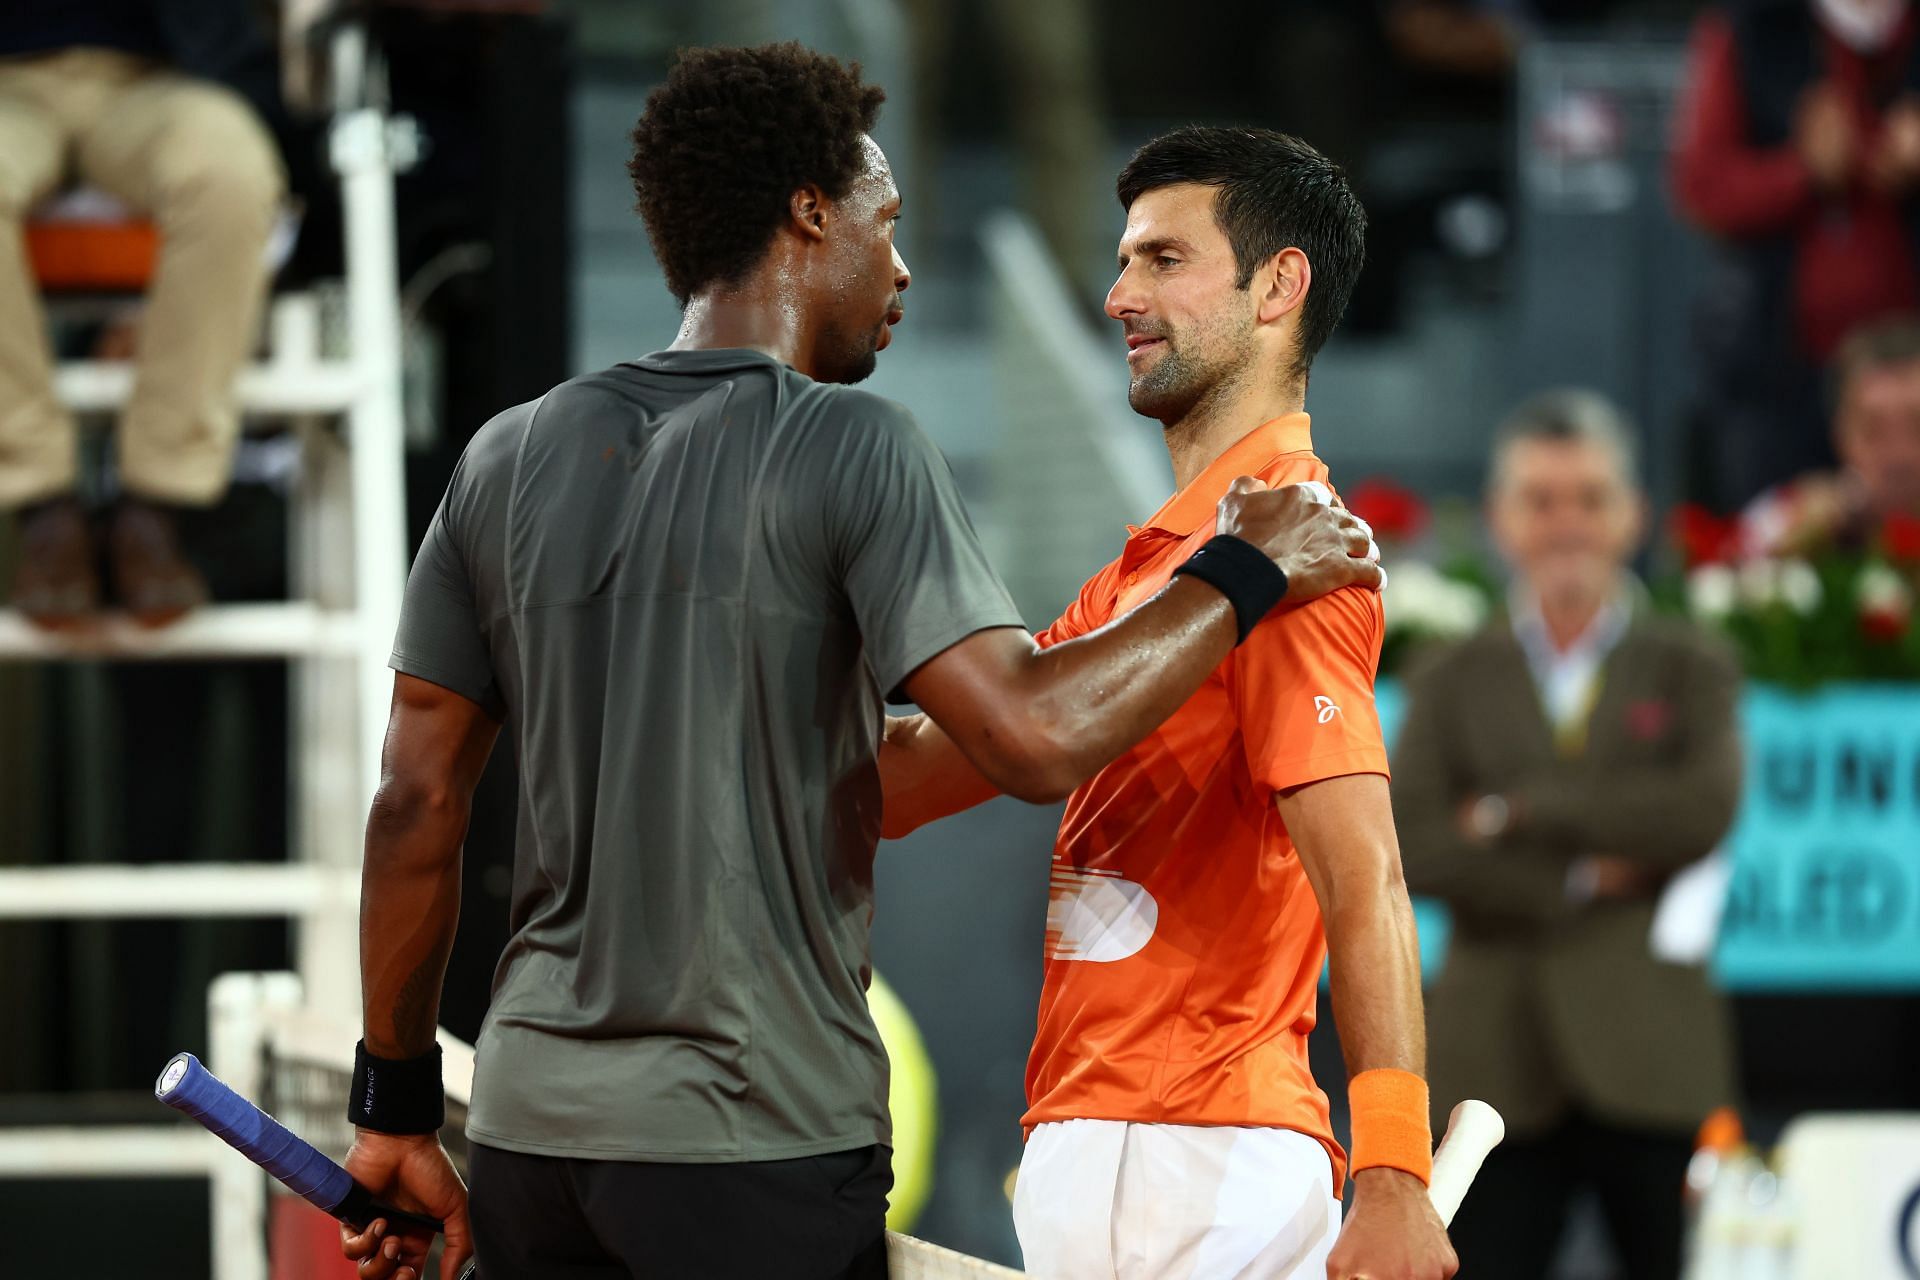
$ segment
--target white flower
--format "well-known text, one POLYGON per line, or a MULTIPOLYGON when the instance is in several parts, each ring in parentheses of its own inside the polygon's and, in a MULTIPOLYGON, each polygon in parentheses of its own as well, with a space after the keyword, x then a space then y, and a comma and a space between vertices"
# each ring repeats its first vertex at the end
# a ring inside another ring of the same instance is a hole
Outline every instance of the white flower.
POLYGON ((1487 606, 1481 594, 1471 586, 1448 578, 1420 560, 1397 564, 1383 594, 1389 628, 1446 638, 1461 637, 1475 632, 1485 621, 1487 606))
POLYGON ((1855 586, 1856 600, 1862 612, 1868 614, 1903 615, 1912 608, 1914 601, 1913 591, 1903 576, 1887 564, 1876 561, 1867 564, 1860 573, 1855 586))
POLYGON ((1687 576, 1686 587, 1689 609, 1697 617, 1718 621, 1730 615, 1738 603, 1739 583, 1734 570, 1722 564, 1708 564, 1700 566, 1687 576))
POLYGON ((1796 614, 1809 616, 1816 612, 1824 596, 1822 583, 1816 571, 1805 561, 1793 559, 1781 562, 1779 570, 1779 584, 1781 597, 1796 614))

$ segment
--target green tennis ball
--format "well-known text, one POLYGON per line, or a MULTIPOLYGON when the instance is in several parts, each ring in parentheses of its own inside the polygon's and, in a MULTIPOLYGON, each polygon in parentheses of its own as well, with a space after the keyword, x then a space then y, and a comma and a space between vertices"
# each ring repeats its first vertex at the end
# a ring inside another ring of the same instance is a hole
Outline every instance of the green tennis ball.
POLYGON ((933 1189, 935 1153, 938 1127, 938 1094, 935 1070, 917 1027, 906 1006, 876 972, 868 994, 870 1009, 891 1063, 889 1102, 892 1117, 894 1182, 886 1221, 889 1229, 906 1233, 917 1219, 933 1189))

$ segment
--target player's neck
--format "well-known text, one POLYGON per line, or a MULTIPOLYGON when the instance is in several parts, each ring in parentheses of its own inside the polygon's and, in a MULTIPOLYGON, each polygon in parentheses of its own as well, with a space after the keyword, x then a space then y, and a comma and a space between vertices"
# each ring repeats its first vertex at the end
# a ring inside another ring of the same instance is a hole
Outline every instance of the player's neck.
POLYGON ((1163 424, 1165 440, 1173 467, 1176 491, 1185 489, 1239 440, 1269 421, 1304 410, 1305 385, 1295 380, 1279 384, 1250 385, 1202 398, 1182 419, 1163 424))
POLYGON ((802 306, 768 300, 768 294, 759 290, 742 289, 706 291, 691 298, 684 311, 682 325, 670 350, 746 349, 761 352, 812 378, 813 329, 802 306))

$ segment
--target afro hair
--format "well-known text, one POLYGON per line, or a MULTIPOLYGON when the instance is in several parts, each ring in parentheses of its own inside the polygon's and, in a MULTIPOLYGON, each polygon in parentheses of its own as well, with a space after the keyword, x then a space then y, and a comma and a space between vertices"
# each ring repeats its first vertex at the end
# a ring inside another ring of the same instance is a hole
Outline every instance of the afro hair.
POLYGON ((750 48, 695 48, 682 51, 664 84, 653 91, 632 134, 633 152, 628 168, 637 196, 637 206, 670 289, 684 307, 694 293, 711 285, 738 283, 760 262, 798 187, 812 183, 830 198, 841 198, 866 166, 861 137, 872 130, 885 95, 881 88, 861 82, 860 68, 789 42, 750 48))

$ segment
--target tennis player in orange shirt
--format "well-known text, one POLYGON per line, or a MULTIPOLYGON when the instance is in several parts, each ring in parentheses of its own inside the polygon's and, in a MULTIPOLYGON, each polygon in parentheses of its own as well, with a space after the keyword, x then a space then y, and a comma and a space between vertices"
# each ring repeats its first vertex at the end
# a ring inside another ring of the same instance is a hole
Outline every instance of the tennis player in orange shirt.
MULTIPOLYGON (((1053 858, 1043 988, 1027 1079, 1026 1146, 1016 1192, 1015 1219, 1028 1269, 1051 1280, 1249 1277, 1261 1280, 1442 1280, 1458 1265, 1426 1192, 1431 1150, 1417 944, 1389 806, 1387 760, 1372 693, 1384 622, 1378 594, 1350 587, 1257 624, 1187 704, 1070 797, 1053 858), (1337 1144, 1307 1057, 1320 972, 1329 954, 1353 1120, 1352 1159, 1337 1144), (1340 1196, 1350 1171, 1355 1188, 1343 1229, 1340 1196)), ((1127 220, 1106 313, 1124 326, 1132 408, 1163 423, 1178 490, 1039 640, 1051 645, 1093 632, 1166 587, 1174 570, 1213 535, 1215 506, 1234 487, 1329 482, 1303 410, 1310 362, 1340 318, 1363 260, 1365 214, 1338 167, 1296 138, 1253 128, 1185 128, 1155 139, 1133 157, 1117 183, 1127 220)), ((888 837, 988 799, 995 791, 927 718, 891 720, 881 758, 888 837)))

